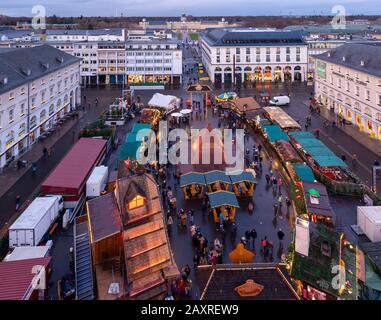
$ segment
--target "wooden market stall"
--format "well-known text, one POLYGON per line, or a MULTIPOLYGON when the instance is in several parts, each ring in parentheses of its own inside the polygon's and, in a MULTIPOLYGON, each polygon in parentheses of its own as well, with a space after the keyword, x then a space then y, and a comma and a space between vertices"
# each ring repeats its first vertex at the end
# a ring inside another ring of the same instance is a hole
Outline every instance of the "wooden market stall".
POLYGON ((286 113, 282 108, 278 107, 263 107, 264 110, 268 116, 270 120, 279 125, 282 130, 290 130, 292 129, 301 130, 299 123, 286 113))
POLYGON ((203 197, 204 189, 206 184, 205 182, 205 178, 203 173, 194 172, 190 172, 185 174, 181 175, 180 180, 180 187, 183 188, 184 195, 185 199, 200 199, 203 197))
POLYGON ((231 184, 231 180, 229 176, 224 171, 214 170, 204 174, 207 187, 209 193, 219 191, 229 191, 229 187, 231 184))
POLYGON ((243 171, 239 174, 231 174, 229 175, 232 182, 233 191, 237 197, 249 197, 253 196, 253 194, 256 184, 256 180, 254 174, 255 171, 243 171))
POLYGON ((216 192, 208 193, 209 202, 210 202, 211 213, 213 214, 214 220, 216 223, 220 223, 220 217, 223 216, 225 220, 232 222, 236 221, 235 220, 235 216, 236 208, 240 208, 236 197, 233 192, 223 191, 218 191, 216 192))
POLYGON ((323 184, 316 182, 309 182, 305 181, 302 183, 306 205, 306 210, 310 220, 314 222, 320 222, 330 227, 334 227, 334 213, 329 200, 328 193, 326 188, 323 184))

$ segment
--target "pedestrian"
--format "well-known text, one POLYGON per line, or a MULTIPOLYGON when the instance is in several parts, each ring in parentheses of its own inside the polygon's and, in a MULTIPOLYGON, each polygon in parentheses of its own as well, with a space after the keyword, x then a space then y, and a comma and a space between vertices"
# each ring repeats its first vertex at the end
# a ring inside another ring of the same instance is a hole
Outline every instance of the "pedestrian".
POLYGON ((280 247, 282 247, 282 241, 285 235, 281 228, 280 227, 277 233, 278 239, 279 239, 280 247))
POLYGON ((281 189, 283 184, 283 182, 281 178, 282 177, 279 177, 278 182, 278 187, 279 193, 281 193, 281 189))
POLYGON ((287 211, 289 211, 291 204, 291 200, 287 197, 286 196, 286 200, 285 200, 287 208, 287 211))
POLYGON ((267 249, 270 257, 270 261, 274 260, 273 259, 273 243, 270 239, 267 243, 267 249))
POLYGON ((275 176, 272 178, 273 182, 272 180, 273 186, 273 191, 276 192, 277 191, 277 187, 278 181, 275 176))
POLYGON ((274 203, 273 208, 274 212, 274 216, 276 216, 278 211, 278 204, 276 203, 274 203))
POLYGON ((43 149, 43 154, 46 158, 48 152, 48 148, 47 150, 46 145, 43 149))
POLYGON ((34 162, 33 161, 32 168, 32 174, 36 174, 37 170, 37 164, 34 162))
POLYGON ((261 240, 261 249, 263 250, 261 250, 264 257, 266 257, 268 252, 267 253, 268 249, 268 245, 267 236, 265 236, 264 239, 261 240))
POLYGON ((281 195, 279 195, 278 200, 278 204, 280 210, 282 208, 282 204, 283 196, 281 195))
POLYGON ((232 241, 234 241, 236 237, 237 231, 237 226, 235 222, 233 222, 231 228, 231 235, 232 241))
POLYGON ((172 231, 173 219, 171 215, 170 214, 167 220, 167 225, 168 235, 171 236, 172 231))
POLYGON ((257 233, 255 228, 254 228, 250 231, 250 235, 252 240, 252 246, 254 250, 255 248, 255 242, 257 237, 257 233))
POLYGON ((182 227, 186 227, 187 221, 187 215, 185 211, 183 210, 180 217, 181 219, 181 225, 182 227))
POLYGON ((317 127, 315 130, 315 135, 317 139, 319 139, 320 131, 317 127))
POLYGON ((191 226, 194 225, 194 213, 192 209, 191 209, 188 211, 190 224, 191 226))
POLYGON ((357 155, 355 154, 353 154, 352 159, 352 163, 354 167, 356 166, 357 162, 357 155))
POLYGON ((15 201, 15 210, 18 211, 20 207, 21 203, 21 196, 19 195, 17 195, 15 201))
POLYGON ((305 130, 308 131, 308 123, 306 121, 305 126, 305 130))

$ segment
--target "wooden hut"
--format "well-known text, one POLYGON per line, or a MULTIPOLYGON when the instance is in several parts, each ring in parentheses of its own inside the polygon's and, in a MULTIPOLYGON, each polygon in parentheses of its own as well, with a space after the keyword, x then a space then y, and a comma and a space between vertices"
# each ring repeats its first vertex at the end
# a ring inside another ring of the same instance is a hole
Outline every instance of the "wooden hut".
POLYGON ((229 186, 230 188, 231 182, 230 177, 223 171, 213 170, 215 171, 211 171, 204 174, 207 187, 209 193, 211 193, 216 192, 221 190, 224 191, 229 191, 229 186))
POLYGON ((235 216, 236 208, 240 208, 236 197, 233 192, 223 191, 216 191, 218 192, 209 193, 208 195, 212 214, 216 223, 220 223, 220 215, 223 214, 224 218, 231 222, 235 222, 235 216))
POLYGON ((232 184, 233 191, 237 197, 249 197, 253 196, 254 188, 255 190, 256 180, 252 172, 247 171, 243 171, 239 174, 229 174, 232 184))
POLYGON ((185 199, 200 199, 203 197, 204 189, 206 184, 205 182, 205 178, 203 173, 191 172, 189 173, 183 174, 180 178, 180 187, 183 188, 184 195, 185 199))

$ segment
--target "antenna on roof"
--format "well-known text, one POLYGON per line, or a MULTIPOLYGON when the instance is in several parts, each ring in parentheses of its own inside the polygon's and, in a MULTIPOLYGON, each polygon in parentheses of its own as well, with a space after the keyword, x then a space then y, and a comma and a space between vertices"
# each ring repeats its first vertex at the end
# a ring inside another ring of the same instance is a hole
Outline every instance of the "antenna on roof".
POLYGON ((56 57, 56 59, 59 63, 63 63, 63 59, 64 60, 62 56, 58 56, 60 57, 56 57))
POLYGON ((20 69, 21 73, 22 73, 27 76, 30 76, 31 74, 31 70, 29 68, 25 68, 23 67, 20 69))

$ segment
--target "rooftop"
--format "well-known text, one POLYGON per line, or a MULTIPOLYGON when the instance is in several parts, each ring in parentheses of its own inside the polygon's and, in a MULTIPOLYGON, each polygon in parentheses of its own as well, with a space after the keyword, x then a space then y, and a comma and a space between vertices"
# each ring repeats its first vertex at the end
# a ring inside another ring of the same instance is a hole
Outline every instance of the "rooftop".
POLYGON ((372 75, 379 77, 381 77, 381 43, 375 42, 377 43, 347 43, 328 52, 314 56, 318 59, 336 64, 372 75))
POLYGON ((17 87, 39 78, 58 70, 80 61, 80 59, 59 50, 48 45, 43 45, 30 48, 21 48, 10 50, 0 50, 0 94, 11 90, 17 87), (3 80, 7 78, 7 82, 3 80))
POLYGON ((200 294, 201 300, 295 300, 299 299, 296 292, 292 287, 286 270, 284 265, 267 264, 260 263, 256 264, 230 265, 219 265, 213 270, 211 266, 202 266, 198 268, 198 276, 200 279, 200 294), (245 283, 248 280, 253 280, 264 287, 262 292, 258 295, 254 297, 241 297, 236 293, 235 288, 245 283))
POLYGON ((242 28, 218 28, 216 29, 206 29, 201 34, 203 39, 211 46, 236 46, 279 45, 277 46, 286 45, 305 45, 301 32, 297 31, 270 29, 242 28))

